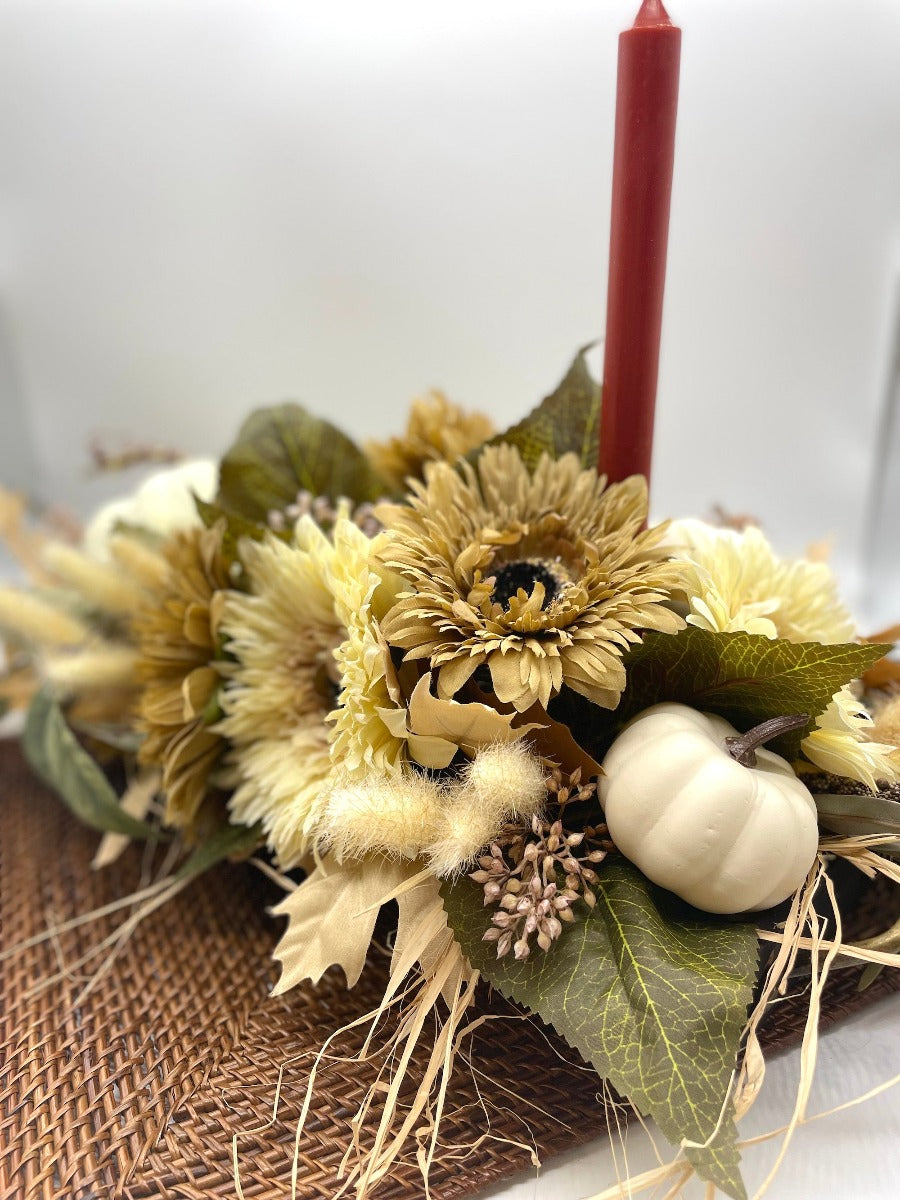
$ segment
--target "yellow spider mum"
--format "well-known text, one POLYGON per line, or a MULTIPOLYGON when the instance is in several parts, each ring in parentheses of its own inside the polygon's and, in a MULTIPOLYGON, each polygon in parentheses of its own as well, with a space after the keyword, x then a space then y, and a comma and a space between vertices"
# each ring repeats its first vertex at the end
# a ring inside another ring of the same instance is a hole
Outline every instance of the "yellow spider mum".
POLYGON ((414 483, 409 507, 383 505, 379 513, 386 527, 383 557, 388 566, 404 575, 408 588, 385 619, 382 630, 390 643, 407 651, 407 660, 427 660, 438 675, 438 695, 447 699, 457 693, 481 665, 488 669, 496 697, 523 712, 537 701, 545 706, 564 684, 605 708, 615 708, 626 679, 620 656, 647 629, 675 632, 683 623, 664 603, 683 580, 680 565, 666 561, 665 526, 642 531, 647 512, 646 480, 636 476, 608 488, 594 472, 582 469, 574 453, 556 460, 544 455, 532 474, 515 448, 504 444, 483 450, 476 466, 436 464, 426 471, 426 483, 414 483))

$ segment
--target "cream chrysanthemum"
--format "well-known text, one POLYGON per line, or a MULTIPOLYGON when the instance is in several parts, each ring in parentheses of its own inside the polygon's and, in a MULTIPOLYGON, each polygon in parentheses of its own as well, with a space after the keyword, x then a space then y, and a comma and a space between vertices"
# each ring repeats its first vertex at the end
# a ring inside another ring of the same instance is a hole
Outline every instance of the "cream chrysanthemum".
POLYGON ((676 552, 682 553, 699 569, 698 592, 689 596, 691 611, 687 623, 717 632, 744 631, 795 642, 814 641, 832 645, 853 640, 856 625, 839 597, 835 578, 826 563, 779 558, 759 528, 751 526, 740 532, 689 519, 673 521, 667 539, 676 552))
POLYGON ((874 791, 880 783, 900 780, 900 760, 895 746, 868 739, 871 733, 877 734, 872 717, 864 706, 853 694, 848 686, 837 693, 832 702, 817 719, 817 727, 802 743, 803 752, 816 766, 833 774, 860 781, 874 791))
POLYGON ((683 583, 681 570, 664 547, 665 526, 641 531, 647 512, 646 481, 636 476, 608 488, 594 472, 582 469, 574 453, 554 461, 544 454, 532 475, 513 446, 501 445, 484 449, 475 468, 464 462, 460 470, 438 463, 426 471, 426 484, 414 484, 409 507, 385 506, 379 511, 386 525, 385 562, 404 576, 409 588, 385 619, 383 630, 390 643, 407 651, 407 660, 427 660, 437 673, 439 696, 453 697, 482 664, 489 670, 495 696, 523 712, 537 701, 544 705, 565 684, 603 707, 615 707, 626 680, 620 655, 648 629, 676 632, 683 622, 664 605, 672 590, 683 583))
MULTIPOLYGON (((824 562, 780 559, 759 529, 752 526, 743 531, 714 527, 697 520, 681 520, 671 523, 668 543, 692 562, 698 574, 688 597, 691 611, 687 622, 715 632, 747 632, 794 642, 846 643, 855 639, 855 624, 839 596, 835 577, 824 562)), ((894 748, 868 739, 871 717, 849 688, 843 688, 817 720, 817 727, 803 740, 802 749, 807 758, 821 769, 862 782, 873 789, 878 781, 892 781, 900 777, 894 748)))
POLYGON ((320 815, 323 787, 331 770, 327 716, 333 707, 339 684, 333 652, 346 636, 328 583, 336 549, 308 516, 299 521, 291 544, 271 536, 260 542, 243 541, 240 549, 249 585, 249 594, 228 593, 219 625, 233 659, 221 700, 225 716, 217 728, 232 744, 232 759, 241 780, 228 805, 235 821, 250 824, 261 821, 270 845, 284 868, 296 864, 310 848, 320 815))

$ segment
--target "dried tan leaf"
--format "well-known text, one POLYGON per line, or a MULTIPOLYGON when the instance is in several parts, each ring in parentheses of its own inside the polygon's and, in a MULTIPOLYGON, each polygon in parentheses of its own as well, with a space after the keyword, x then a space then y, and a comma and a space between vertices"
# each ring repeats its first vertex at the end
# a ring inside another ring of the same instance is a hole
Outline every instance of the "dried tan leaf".
MULTIPOLYGON (((139 821, 143 820, 154 797, 161 788, 161 775, 157 769, 142 769, 130 783, 120 800, 120 807, 123 812, 139 821)), ((102 838, 91 864, 94 870, 100 869, 116 861, 132 840, 127 834, 107 832, 102 838)))
POLYGON ((861 640, 871 643, 875 643, 900 642, 900 622, 865 637, 861 640))
POLYGON ((504 714, 489 705, 477 702, 464 703, 434 696, 431 691, 432 674, 428 671, 418 680, 410 698, 407 715, 402 710, 384 711, 380 714, 395 736, 407 738, 411 757, 420 765, 430 769, 446 768, 460 749, 471 757, 482 746, 513 743, 530 730, 531 726, 512 727, 517 713, 504 714))
POLYGON ((603 775, 602 766, 574 738, 568 726, 551 718, 543 707, 536 704, 522 716, 534 723, 527 727, 531 744, 538 755, 555 763, 565 772, 571 773, 580 768, 583 781, 603 775))
POLYGON ((863 671, 861 678, 865 687, 874 690, 885 688, 892 684, 900 683, 900 662, 888 657, 882 657, 871 667, 863 671))
POLYGON ((293 892, 272 909, 273 914, 288 917, 288 926, 274 951, 274 957, 280 961, 283 972, 273 990, 274 995, 282 994, 306 979, 316 984, 329 966, 338 965, 344 970, 349 988, 356 984, 362 971, 380 904, 415 868, 409 863, 395 862, 382 857, 371 857, 357 861, 347 861, 340 865, 328 860, 327 869, 320 866, 293 892))

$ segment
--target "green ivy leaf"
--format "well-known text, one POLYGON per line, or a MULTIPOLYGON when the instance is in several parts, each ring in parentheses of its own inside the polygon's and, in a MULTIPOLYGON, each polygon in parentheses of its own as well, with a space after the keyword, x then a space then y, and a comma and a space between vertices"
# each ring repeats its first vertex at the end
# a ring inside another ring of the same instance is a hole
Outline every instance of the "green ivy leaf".
POLYGON ((387 494, 387 489, 361 450, 343 433, 328 422, 312 415, 299 405, 287 403, 256 410, 243 424, 234 443, 221 462, 217 506, 248 521, 265 523, 270 509, 281 509, 294 502, 298 491, 303 490, 335 500, 342 495, 357 503, 373 501, 387 494))
MULTIPOLYGON (((598 458, 601 387, 591 374, 585 358, 590 345, 580 349, 559 386, 518 424, 489 440, 485 445, 512 444, 518 448, 525 464, 533 470, 544 452, 555 458, 569 452, 576 453, 584 467, 596 470, 598 458)), ((483 446, 467 455, 470 462, 475 462, 483 446)))
POLYGON ((704 1147, 685 1151, 698 1174, 737 1200, 745 1197, 730 1108, 720 1122, 757 973, 757 938, 754 924, 674 917, 658 908, 648 882, 629 862, 605 863, 596 889, 597 905, 565 929, 558 943, 546 954, 537 951, 524 962, 496 958, 494 944, 482 941, 487 922, 481 890, 465 878, 441 886, 450 925, 470 963, 505 996, 529 1008, 552 1026, 645 1115, 651 1115, 674 1146, 688 1140, 704 1147))
POLYGON ((37 775, 56 792, 75 816, 85 824, 101 832, 117 832, 139 840, 159 836, 159 832, 146 824, 131 817, 120 808, 118 796, 98 765, 80 745, 66 722, 59 705, 45 689, 35 695, 28 711, 22 742, 25 757, 37 775))
POLYGON ((836 692, 883 656, 886 648, 879 645, 796 643, 741 632, 720 634, 690 626, 675 635, 650 632, 623 657, 627 684, 618 708, 610 713, 567 697, 553 715, 576 726, 590 752, 600 761, 622 725, 642 710, 662 701, 676 701, 723 716, 742 732, 776 715, 809 713, 809 724, 770 742, 769 748, 792 761, 800 755, 800 742, 815 725, 815 718, 825 710, 836 692))

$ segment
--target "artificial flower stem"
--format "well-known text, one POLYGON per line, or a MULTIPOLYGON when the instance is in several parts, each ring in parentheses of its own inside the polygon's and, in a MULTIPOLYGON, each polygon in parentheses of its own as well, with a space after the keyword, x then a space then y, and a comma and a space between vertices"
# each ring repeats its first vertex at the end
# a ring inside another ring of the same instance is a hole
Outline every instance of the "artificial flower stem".
POLYGON ((752 768, 757 766, 756 749, 767 742, 785 733, 807 726, 811 718, 807 713, 776 716, 763 722, 742 735, 735 737, 725 737, 724 746, 732 758, 745 767, 752 768))

